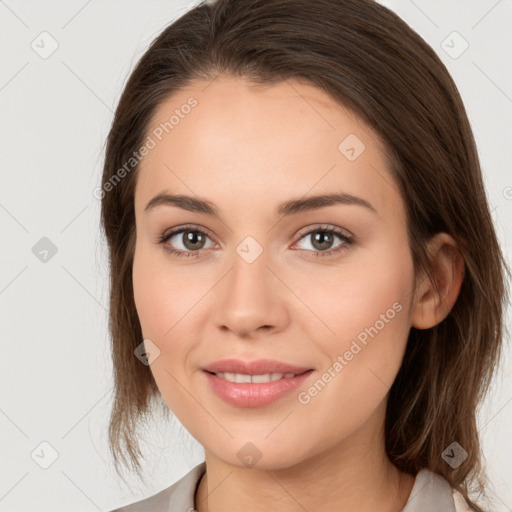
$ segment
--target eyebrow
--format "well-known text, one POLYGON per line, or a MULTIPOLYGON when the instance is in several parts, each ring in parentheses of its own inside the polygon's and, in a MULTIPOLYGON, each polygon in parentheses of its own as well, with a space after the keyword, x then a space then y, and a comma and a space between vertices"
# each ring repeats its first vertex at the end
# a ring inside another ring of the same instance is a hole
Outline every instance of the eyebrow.
MULTIPOLYGON (((378 215, 378 213, 371 203, 364 199, 347 193, 341 193, 325 194, 289 200, 278 205, 276 212, 281 216, 288 216, 319 209, 325 207, 340 204, 361 206, 378 215)), ((150 200, 145 208, 146 212, 163 205, 170 206, 175 206, 191 212, 203 213, 220 219, 219 211, 215 204, 204 199, 185 195, 171 195, 164 192, 157 195, 150 200)))

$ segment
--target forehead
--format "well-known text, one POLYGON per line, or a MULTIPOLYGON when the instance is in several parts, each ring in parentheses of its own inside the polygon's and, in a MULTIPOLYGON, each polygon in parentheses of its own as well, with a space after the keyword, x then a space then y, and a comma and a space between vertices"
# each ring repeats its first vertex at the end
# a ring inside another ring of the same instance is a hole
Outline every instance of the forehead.
POLYGON ((341 191, 370 198, 375 206, 397 205, 401 198, 386 166, 385 147, 379 137, 356 115, 315 86, 293 80, 288 80, 270 85, 255 84, 242 77, 221 76, 210 82, 194 82, 175 93, 160 105, 150 122, 148 133, 155 145, 141 161, 136 192, 136 202, 144 201, 144 206, 151 197, 164 190, 173 193, 215 198, 232 204, 238 200, 247 205, 251 199, 279 202, 293 196, 341 191))

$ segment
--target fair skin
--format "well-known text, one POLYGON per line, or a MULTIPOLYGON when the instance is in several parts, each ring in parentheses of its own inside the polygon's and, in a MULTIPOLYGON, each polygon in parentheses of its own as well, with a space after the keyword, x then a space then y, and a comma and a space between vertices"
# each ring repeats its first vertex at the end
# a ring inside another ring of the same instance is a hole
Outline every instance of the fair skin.
POLYGON ((460 255, 452 238, 441 233, 429 243, 439 292, 428 279, 415 277, 407 236, 405 206, 384 161, 382 141, 366 125, 318 88, 291 80, 263 88, 237 77, 221 76, 210 82, 194 82, 161 104, 151 123, 151 129, 164 122, 192 96, 199 102, 142 160, 135 192, 136 244, 133 268, 134 297, 143 332, 161 351, 150 367, 163 398, 186 429, 204 447, 207 469, 194 500, 198 512, 217 512, 240 509, 246 512, 276 510, 284 511, 397 512, 407 503, 415 478, 399 471, 389 460, 384 450, 384 422, 388 392, 400 368, 411 326, 425 330, 445 319, 457 297, 464 274, 460 255), (201 366, 228 356, 247 360, 270 358, 315 369, 304 387, 264 407, 242 408, 225 403, 207 387, 201 366), (373 325, 395 302, 403 306, 328 384, 306 405, 297 400, 298 391, 308 390, 365 329, 373 325), (280 217, 275 210, 282 201, 342 191, 366 200, 376 211, 354 204, 335 204, 280 217), (204 199, 216 205, 221 218, 165 204, 145 211, 148 201, 161 192, 204 199), (181 232, 164 243, 178 251, 199 253, 199 258, 174 256, 156 242, 161 235, 189 223, 207 234, 191 243, 181 232), (330 244, 316 242, 313 234, 303 234, 320 226, 339 229, 357 240, 350 246, 334 234, 330 244), (365 150, 352 162, 337 147, 351 133, 365 144, 365 150), (235 249, 249 235, 264 251, 250 264, 235 249), (254 444, 262 455, 255 465, 248 468, 236 454, 248 443, 254 444))

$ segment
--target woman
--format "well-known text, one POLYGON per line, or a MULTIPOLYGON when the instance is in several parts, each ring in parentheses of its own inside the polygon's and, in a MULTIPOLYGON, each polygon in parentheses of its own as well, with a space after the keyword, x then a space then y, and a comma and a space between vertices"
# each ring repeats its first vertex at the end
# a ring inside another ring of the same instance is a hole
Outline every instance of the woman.
POLYGON ((198 5, 167 27, 144 54, 125 87, 109 135, 101 190, 103 226, 110 251, 111 279, 110 325, 116 388, 109 433, 113 457, 140 471, 136 423, 158 403, 174 414, 205 450, 205 461, 161 493, 116 510, 216 511, 273 509, 402 512, 484 510, 468 496, 472 488, 486 489, 475 410, 498 364, 503 336, 504 272, 508 271, 492 223, 471 128, 457 88, 436 53, 393 12, 370 0, 220 0, 198 5))

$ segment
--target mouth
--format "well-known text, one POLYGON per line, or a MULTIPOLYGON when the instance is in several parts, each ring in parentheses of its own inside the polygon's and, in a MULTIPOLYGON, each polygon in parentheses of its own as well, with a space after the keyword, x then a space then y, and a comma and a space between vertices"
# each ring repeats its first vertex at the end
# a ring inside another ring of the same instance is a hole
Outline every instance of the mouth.
POLYGON ((256 374, 254 375, 250 374, 226 372, 212 372, 204 369, 205 372, 233 383, 267 383, 283 379, 291 379, 300 375, 314 371, 311 369, 295 373, 292 372, 288 373, 283 373, 275 372, 263 374, 256 374))
POLYGON ((269 359, 247 360, 229 358, 231 359, 224 359, 213 362, 201 368, 203 370, 218 375, 228 375, 232 374, 246 376, 256 376, 256 377, 276 374, 281 376, 298 375, 312 369, 310 366, 295 365, 282 361, 269 359))
POLYGON ((250 408, 263 407, 285 397, 302 386, 306 386, 308 381, 315 370, 310 369, 297 373, 276 373, 251 375, 226 372, 215 372, 203 370, 209 389, 218 397, 229 405, 241 408, 250 408))

